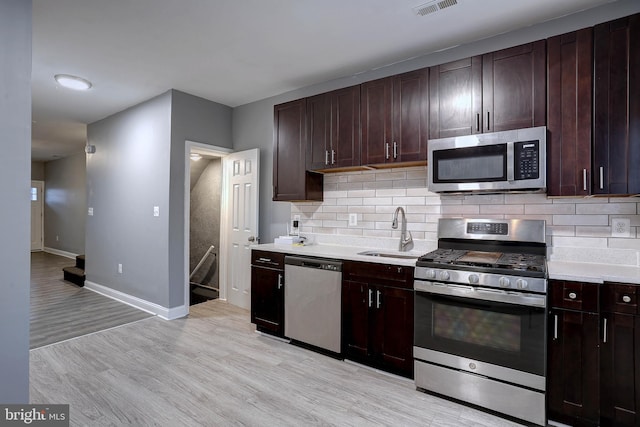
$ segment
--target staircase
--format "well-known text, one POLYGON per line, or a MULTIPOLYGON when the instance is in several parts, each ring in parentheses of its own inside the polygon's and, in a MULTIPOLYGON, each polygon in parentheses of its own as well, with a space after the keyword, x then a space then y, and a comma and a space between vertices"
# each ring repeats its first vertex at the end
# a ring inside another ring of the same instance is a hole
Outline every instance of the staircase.
POLYGON ((85 255, 77 255, 76 258, 76 266, 64 267, 63 270, 64 280, 75 284, 80 287, 83 287, 86 278, 85 273, 85 255))

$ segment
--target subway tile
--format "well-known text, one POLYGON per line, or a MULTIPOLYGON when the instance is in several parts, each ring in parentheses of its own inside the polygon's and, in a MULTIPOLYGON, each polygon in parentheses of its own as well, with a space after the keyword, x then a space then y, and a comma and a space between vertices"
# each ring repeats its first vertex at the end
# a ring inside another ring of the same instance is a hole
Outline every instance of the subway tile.
POLYGON ((338 230, 337 228, 337 234, 341 235, 358 236, 362 236, 363 234, 363 230, 359 228, 346 228, 348 229, 343 228, 339 228, 338 230))
POLYGON ((394 180, 405 180, 406 178, 406 172, 398 170, 396 170, 392 172, 383 171, 377 172, 375 175, 375 180, 377 181, 394 180))
POLYGON ((347 206, 362 205, 363 203, 362 204, 363 199, 361 198, 344 198, 342 199, 337 199, 337 203, 336 204, 340 206, 347 206))
POLYGON ((392 221, 392 214, 390 213, 373 213, 375 214, 364 213, 361 218, 365 221, 373 221, 380 222, 387 221, 390 225, 392 221))
POLYGON ((640 250, 640 239, 632 238, 609 238, 609 247, 617 249, 629 249, 640 250))
POLYGON ((569 226, 551 225, 547 224, 546 229, 546 235, 569 236, 575 236, 576 232, 574 226, 569 226))
POLYGON ((504 194, 495 194, 493 195, 469 195, 465 196, 463 200, 463 204, 485 204, 500 205, 504 204, 504 194))
POLYGON ((347 192, 354 190, 363 190, 363 183, 361 182, 347 182, 343 183, 338 183, 336 188, 340 191, 349 191, 347 192))
POLYGON ((393 204, 397 205, 397 206, 418 205, 424 205, 425 203, 425 197, 393 197, 393 204))
POLYGON ((426 168, 417 168, 413 170, 409 169, 406 172, 406 177, 408 180, 419 179, 424 179, 426 184, 426 180, 428 176, 428 173, 426 168))
POLYGON ((527 219, 542 220, 546 221, 547 226, 548 225, 552 225, 553 223, 553 216, 551 215, 544 215, 541 214, 537 215, 506 215, 507 220, 508 219, 527 219))
POLYGON ((519 215, 524 214, 524 205, 485 205, 481 204, 479 207, 479 214, 510 214, 519 215))
POLYGON ((382 206, 376 206, 375 208, 375 212, 381 214, 387 214, 390 216, 394 213, 398 206, 394 205, 384 205, 382 206))
POLYGON ((575 214, 575 205, 567 204, 528 204, 524 206, 524 213, 537 215, 538 214, 561 214, 568 215, 575 214))
POLYGON ((337 205, 337 201, 341 199, 325 197, 323 202, 322 205, 323 206, 333 206, 337 205))
POLYGON ((359 213, 357 214, 366 213, 375 213, 376 211, 376 207, 374 206, 354 205, 350 206, 349 207, 348 212, 351 213, 359 213))
POLYGON ((574 237, 556 236, 552 236, 552 246, 565 247, 592 248, 607 248, 608 246, 607 238, 589 237, 574 237))
POLYGON ((531 204, 538 203, 536 204, 548 203, 552 203, 552 200, 547 198, 544 194, 505 194, 505 204, 531 204))
POLYGON ((391 231, 386 230, 388 231, 382 230, 375 229, 371 230, 363 230, 363 234, 364 236, 373 237, 381 237, 390 238, 391 236, 391 231))
POLYGON ((415 187, 417 188, 407 188, 406 195, 409 196, 420 196, 427 197, 431 198, 433 195, 433 193, 429 192, 426 187, 419 188, 415 187))
POLYGON ((463 204, 464 198, 464 196, 460 195, 442 195, 441 194, 440 199, 442 205, 459 205, 463 204))
POLYGON ((597 204, 576 204, 576 213, 581 215, 600 214, 613 214, 618 215, 631 214, 636 215, 636 205, 631 203, 599 203, 597 204))
POLYGON ((323 220, 322 224, 323 228, 347 228, 348 224, 348 221, 344 220, 345 221, 331 220, 323 220))
POLYGON ((336 183, 332 183, 324 182, 323 184, 324 192, 331 191, 336 191, 338 188, 338 184, 336 183))
POLYGON ((609 198, 609 203, 638 203, 638 197, 613 197, 609 198))
POLYGON ((341 182, 346 182, 348 181, 348 177, 346 175, 334 173, 327 173, 329 174, 324 174, 323 181, 324 179, 324 184, 331 183, 333 184, 341 182))
POLYGON ((408 213, 416 213, 435 214, 439 214, 440 212, 440 206, 438 205, 409 205, 406 209, 407 214, 408 213))
POLYGON ((324 191, 323 196, 324 199, 331 198, 345 198, 349 197, 349 193, 346 191, 341 191, 335 190, 337 191, 324 191))
POLYGON ((334 206, 331 205, 327 206, 323 206, 322 211, 326 213, 327 212, 337 212, 344 213, 348 212, 348 206, 334 206))
POLYGON ((554 203, 560 204, 565 203, 576 204, 591 204, 606 203, 608 199, 600 197, 553 197, 548 199, 554 203))
POLYGON ((361 198, 374 197, 375 195, 375 190, 352 190, 348 192, 346 197, 350 197, 348 198, 355 197, 361 198))
POLYGON ((364 197, 363 200, 363 205, 391 205, 393 200, 392 197, 364 197))
POLYGON ((337 215, 335 212, 326 212, 322 211, 324 212, 318 212, 313 215, 312 219, 317 220, 335 220, 337 215))
POLYGON ((552 223, 555 225, 602 225, 604 226, 609 225, 608 215, 553 215, 552 223))
POLYGON ((611 237, 611 227, 607 226, 575 226, 575 236, 580 237, 611 237))
POLYGON ((372 176, 371 178, 370 174, 356 173, 358 174, 352 174, 347 176, 347 181, 350 182, 368 182, 372 181, 372 176))
POLYGON ((336 230, 337 229, 333 228, 313 227, 312 232, 311 230, 312 233, 321 234, 337 234, 336 230))
POLYGON ((363 189, 373 190, 384 189, 392 189, 394 188, 393 183, 393 181, 373 181, 369 182, 364 182, 363 185, 363 189))
POLYGON ((457 214, 462 215, 479 215, 479 205, 447 205, 442 207, 442 213, 445 215, 457 214))
POLYGON ((399 197, 406 196, 407 191, 404 189, 395 189, 391 188, 393 189, 380 189, 376 190, 376 194, 375 192, 376 197, 399 197))
POLYGON ((413 179, 415 180, 396 180, 392 181, 393 183, 393 187, 396 188, 411 188, 426 189, 426 181, 418 179, 413 179))

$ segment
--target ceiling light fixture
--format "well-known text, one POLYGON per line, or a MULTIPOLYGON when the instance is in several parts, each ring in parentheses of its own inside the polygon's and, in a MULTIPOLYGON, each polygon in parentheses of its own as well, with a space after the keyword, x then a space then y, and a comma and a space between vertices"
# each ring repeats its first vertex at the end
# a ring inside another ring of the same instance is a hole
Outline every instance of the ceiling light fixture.
POLYGON ((201 159, 203 157, 199 154, 197 153, 193 153, 191 154, 190 155, 190 159, 194 161, 197 161, 201 159))
POLYGON ((66 88, 77 90, 81 91, 90 89, 92 87, 92 83, 89 81, 80 77, 75 76, 66 74, 58 74, 53 77, 57 83, 66 88))

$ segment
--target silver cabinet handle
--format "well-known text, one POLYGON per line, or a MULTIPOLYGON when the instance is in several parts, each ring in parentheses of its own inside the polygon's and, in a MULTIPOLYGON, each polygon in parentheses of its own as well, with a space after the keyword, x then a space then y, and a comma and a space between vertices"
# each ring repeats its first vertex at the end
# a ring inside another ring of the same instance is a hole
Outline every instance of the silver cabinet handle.
POLYGON ((372 307, 372 295, 373 291, 374 290, 370 289, 369 290, 368 297, 369 295, 368 302, 368 307, 372 307))
POLYGON ((608 319, 604 318, 603 331, 603 343, 606 343, 607 341, 607 320, 608 319))
POLYGON ((572 292, 570 292, 569 295, 568 295, 570 299, 575 300, 577 296, 576 293, 572 292))
POLYGON ((332 149, 331 152, 331 163, 332 165, 335 164, 335 150, 332 149))
POLYGON ((491 112, 487 111, 487 130, 490 130, 490 113, 491 112))
POLYGON ((477 132, 480 132, 480 113, 477 113, 476 122, 476 128, 477 132))
POLYGON ((382 293, 378 290, 376 291, 377 293, 376 304, 376 308, 380 308, 381 304, 381 298, 380 300, 381 294, 382 293))
POLYGON ((627 295, 624 295, 622 298, 623 302, 628 303, 632 302, 631 301, 631 297, 627 295))
POLYGON ((586 191, 587 191, 587 168, 583 169, 583 190, 586 191))
POLYGON ((603 169, 605 169, 601 166, 599 169, 600 187, 600 189, 603 189, 604 183, 604 173, 603 169))
POLYGON ((389 147, 389 143, 385 142, 385 158, 388 159, 390 158, 389 147))
POLYGON ((553 339, 556 340, 558 339, 558 314, 554 315, 554 335, 553 339))
POLYGON ((328 165, 329 163, 328 157, 329 153, 328 150, 325 150, 325 165, 328 165))
POLYGON ((282 274, 278 274, 278 289, 282 289, 283 285, 283 276, 282 274))
POLYGON ((396 159, 398 154, 398 147, 397 142, 394 141, 393 144, 393 158, 396 159))

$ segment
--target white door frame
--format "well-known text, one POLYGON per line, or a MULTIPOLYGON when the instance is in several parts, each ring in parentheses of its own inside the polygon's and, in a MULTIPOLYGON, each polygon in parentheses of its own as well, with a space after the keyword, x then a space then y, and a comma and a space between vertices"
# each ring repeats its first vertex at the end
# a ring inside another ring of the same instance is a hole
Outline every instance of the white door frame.
MULTIPOLYGON (((183 274, 184 280, 184 303, 186 314, 189 314, 190 285, 189 280, 190 270, 189 272, 190 214, 190 153, 194 151, 223 158, 234 151, 228 148, 209 145, 193 141, 185 140, 185 172, 184 219, 184 270, 183 274)), ((219 298, 226 301, 226 286, 221 285, 226 277, 226 263, 219 262, 219 298)), ((221 224, 226 223, 228 214, 227 210, 223 208, 228 196, 223 175, 223 183, 221 197, 221 224)), ((227 260, 227 252, 226 239, 221 232, 221 241, 219 251, 219 259, 227 260)))

